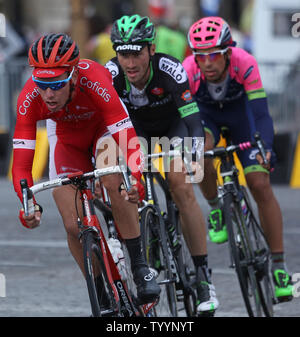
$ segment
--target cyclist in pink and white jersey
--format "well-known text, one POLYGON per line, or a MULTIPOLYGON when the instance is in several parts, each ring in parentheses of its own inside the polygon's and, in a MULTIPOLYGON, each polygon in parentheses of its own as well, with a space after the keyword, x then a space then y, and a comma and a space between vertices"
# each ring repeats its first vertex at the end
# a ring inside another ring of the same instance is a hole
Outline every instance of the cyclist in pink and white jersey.
MULTIPOLYGON (((30 187, 33 183, 31 172, 35 148, 37 121, 47 120, 47 129, 50 147, 49 170, 51 179, 78 171, 86 172, 93 170, 92 159, 93 153, 98 168, 106 165, 105 158, 112 165, 116 164, 117 156, 114 141, 119 145, 137 182, 136 186, 125 196, 128 201, 119 192, 121 177, 116 175, 106 176, 102 181, 111 198, 114 217, 126 242, 130 257, 134 279, 137 286, 137 294, 141 303, 150 303, 158 297, 160 289, 148 267, 142 252, 137 207, 138 191, 142 186, 139 182, 143 168, 139 142, 135 141, 136 147, 129 149, 128 144, 136 135, 126 108, 119 98, 112 84, 111 74, 104 67, 93 61, 79 58, 79 50, 75 42, 66 34, 49 34, 38 39, 29 49, 29 64, 34 68, 32 76, 27 81, 18 98, 17 111, 17 118, 13 142, 14 143, 13 178, 14 187, 21 201, 20 179, 26 178, 30 187)), ((67 235, 70 251, 84 274, 82 247, 78 239, 77 213, 74 204, 76 189, 69 185, 57 188, 53 192, 53 196, 63 220, 67 235)), ((20 213, 20 220, 26 228, 36 228, 40 223, 42 208, 36 202, 35 213, 25 217, 23 209, 20 213)))
MULTIPOLYGON (((188 74, 191 90, 194 97, 198 104, 206 132, 205 150, 211 149, 218 143, 221 127, 227 127, 234 143, 238 143, 252 139, 255 131, 259 131, 265 143, 267 153, 268 165, 264 165, 261 157, 256 150, 241 151, 237 153, 243 166, 247 184, 257 204, 261 223, 265 232, 272 254, 272 267, 275 285, 275 292, 279 301, 291 300, 293 288, 284 262, 283 229, 282 213, 275 197, 270 183, 269 172, 273 167, 275 160, 275 155, 272 150, 273 138, 273 123, 269 113, 266 95, 264 90, 255 58, 242 49, 235 47, 235 43, 232 39, 229 25, 220 17, 205 17, 194 23, 190 28, 188 34, 188 43, 194 54, 185 59, 183 64, 188 74)), ((203 194, 212 208, 208 218, 209 226, 209 236, 212 242, 221 243, 227 241, 227 232, 222 213, 220 202, 217 195, 216 174, 212 161, 208 159, 205 162, 204 179, 200 185, 203 194)))

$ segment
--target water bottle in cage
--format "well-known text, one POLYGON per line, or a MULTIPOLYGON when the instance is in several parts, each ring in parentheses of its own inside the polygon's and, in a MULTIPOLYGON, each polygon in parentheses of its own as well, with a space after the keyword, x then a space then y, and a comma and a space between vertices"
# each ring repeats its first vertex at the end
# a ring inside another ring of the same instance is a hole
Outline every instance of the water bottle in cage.
POLYGON ((111 237, 107 241, 109 248, 115 263, 118 269, 122 280, 126 280, 127 278, 126 268, 125 264, 125 260, 123 251, 121 248, 121 244, 119 240, 111 237))

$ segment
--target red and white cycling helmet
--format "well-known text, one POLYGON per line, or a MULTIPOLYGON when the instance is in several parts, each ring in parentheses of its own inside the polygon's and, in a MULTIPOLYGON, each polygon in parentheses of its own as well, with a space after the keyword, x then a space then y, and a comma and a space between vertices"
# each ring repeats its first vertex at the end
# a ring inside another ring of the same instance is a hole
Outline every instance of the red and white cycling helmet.
POLYGON ((227 22, 223 19, 219 17, 204 17, 193 24, 190 28, 188 34, 188 41, 190 48, 195 49, 206 49, 216 47, 224 47, 233 46, 236 44, 232 39, 230 28, 227 22))
POLYGON ((38 39, 30 46, 28 56, 29 65, 34 68, 33 75, 39 77, 53 77, 58 76, 78 65, 79 59, 79 48, 69 35, 61 33, 56 35, 52 33, 47 35, 43 36, 38 39))

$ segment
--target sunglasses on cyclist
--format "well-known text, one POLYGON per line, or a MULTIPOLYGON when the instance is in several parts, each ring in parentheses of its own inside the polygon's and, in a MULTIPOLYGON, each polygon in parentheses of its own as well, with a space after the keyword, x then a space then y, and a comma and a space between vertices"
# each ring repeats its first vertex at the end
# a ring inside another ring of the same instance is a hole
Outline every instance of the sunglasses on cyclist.
POLYGON ((194 51, 193 50, 193 55, 195 55, 197 61, 204 62, 208 56, 210 61, 215 61, 221 57, 221 55, 225 54, 228 50, 228 48, 224 48, 226 49, 216 51, 209 53, 202 53, 194 51))
POLYGON ((43 90, 47 90, 49 88, 54 91, 59 90, 65 86, 70 80, 72 77, 74 70, 74 66, 70 74, 67 79, 56 81, 50 82, 42 81, 38 80, 33 74, 32 76, 32 80, 36 83, 39 88, 43 90))

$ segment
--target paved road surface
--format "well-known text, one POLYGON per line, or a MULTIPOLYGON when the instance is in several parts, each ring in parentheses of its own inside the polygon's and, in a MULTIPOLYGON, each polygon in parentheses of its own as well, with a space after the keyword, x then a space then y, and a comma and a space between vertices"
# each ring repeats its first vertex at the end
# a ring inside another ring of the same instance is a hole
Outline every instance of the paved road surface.
MULTIPOLYGON (((38 201, 44 207, 43 224, 35 230, 29 230, 22 227, 17 220, 17 215, 20 204, 17 199, 10 182, 2 178, 0 182, 0 215, 1 221, 0 244, 0 293, 4 274, 6 282, 6 297, 0 297, 0 317, 23 316, 29 317, 44 316, 75 316, 86 317, 91 314, 85 282, 70 254, 66 242, 66 235, 49 190, 38 195, 38 201)), ((242 300, 236 277, 232 269, 228 269, 229 261, 227 244, 219 245, 213 245, 209 243, 209 262, 213 270, 213 281, 215 285, 220 303, 216 316, 247 316, 242 300)), ((300 190, 292 190, 284 186, 276 186, 275 191, 283 210, 285 224, 284 235, 287 262, 291 273, 300 273, 300 229, 299 225, 300 207, 300 190)), ((275 316, 300 316, 300 298, 295 298, 291 303, 276 305, 275 310, 275 316)), ((198 199, 206 215, 208 209, 199 191, 197 191, 198 199)))

